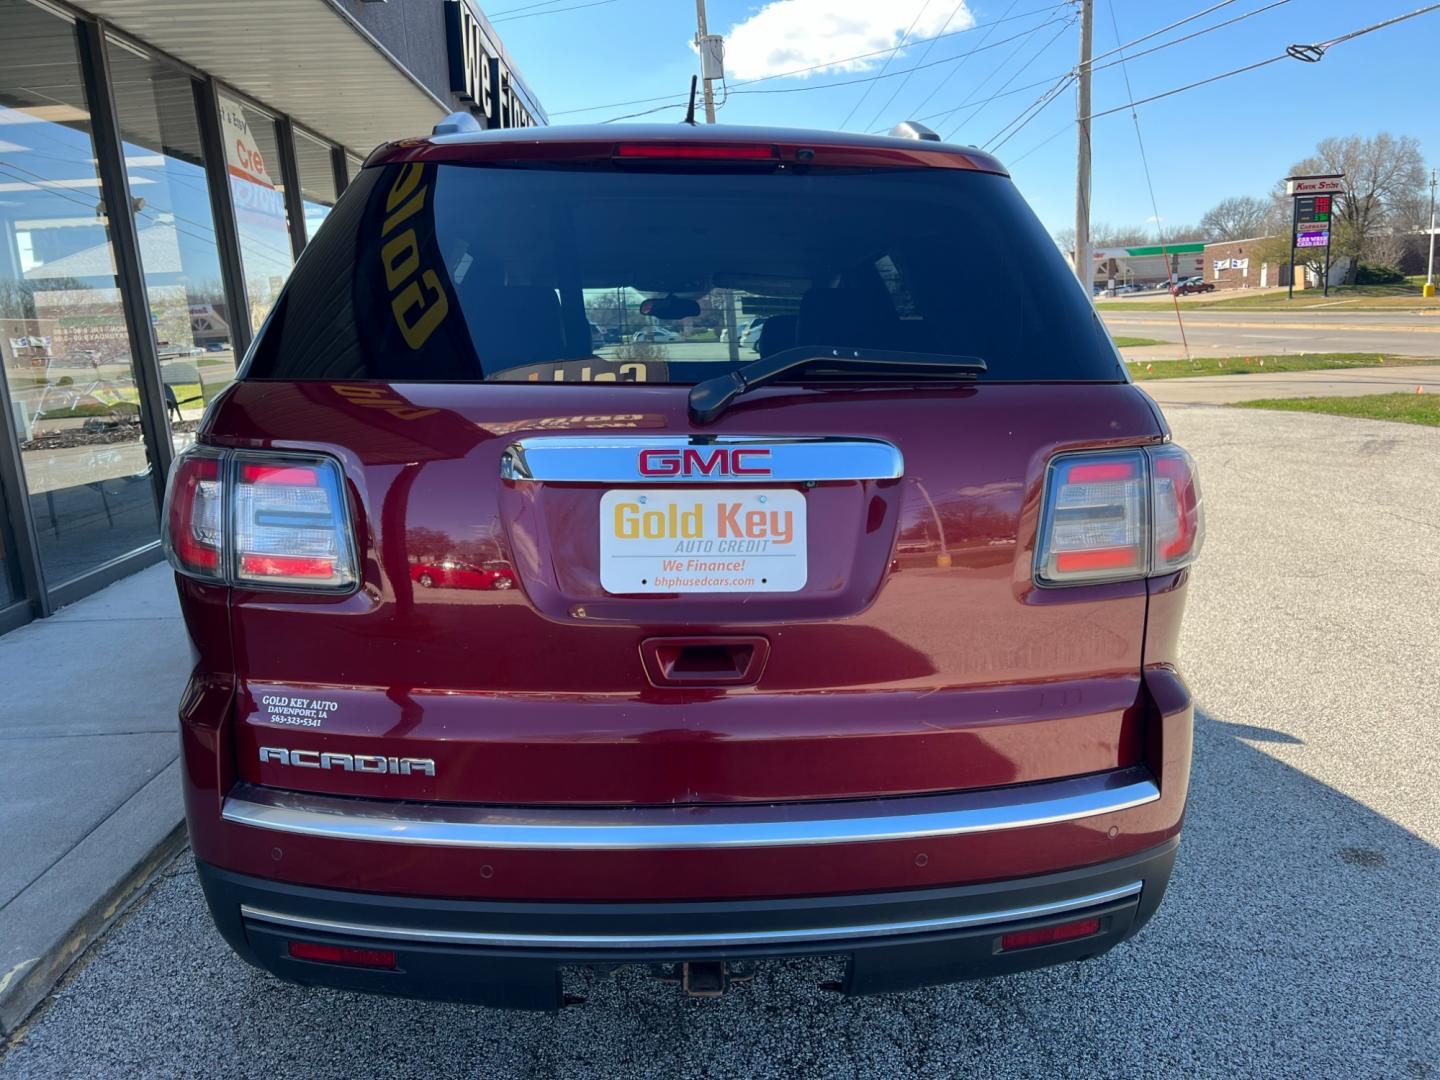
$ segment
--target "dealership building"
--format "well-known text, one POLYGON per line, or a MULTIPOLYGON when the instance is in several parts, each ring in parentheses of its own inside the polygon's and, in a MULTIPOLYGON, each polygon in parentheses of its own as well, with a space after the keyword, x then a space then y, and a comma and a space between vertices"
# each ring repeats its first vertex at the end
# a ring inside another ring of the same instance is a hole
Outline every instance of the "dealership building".
POLYGON ((162 559, 158 536, 165 473, 176 452, 191 440, 203 409, 234 377, 236 365, 311 236, 372 148, 389 139, 426 133, 451 111, 469 110, 484 128, 544 124, 546 115, 484 13, 466 0, 87 0, 0 0, 0 319, 0 634, 162 559))

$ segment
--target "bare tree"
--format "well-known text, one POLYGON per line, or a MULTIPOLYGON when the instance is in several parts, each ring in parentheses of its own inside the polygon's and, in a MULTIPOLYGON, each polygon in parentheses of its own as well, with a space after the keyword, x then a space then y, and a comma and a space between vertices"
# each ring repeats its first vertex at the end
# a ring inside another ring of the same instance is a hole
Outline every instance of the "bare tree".
POLYGON ((1316 153, 1292 166, 1292 174, 1344 173, 1344 191, 1332 220, 1332 246, 1335 254, 1352 256, 1349 280, 1353 281, 1360 260, 1383 253, 1373 250, 1396 212, 1419 196, 1426 183, 1426 171, 1417 140, 1409 136, 1396 137, 1384 131, 1369 140, 1359 135, 1326 138, 1317 145, 1316 153))
POLYGON ((1259 237, 1267 233, 1273 212, 1271 200, 1242 195, 1225 198, 1204 214, 1199 225, 1210 242, 1232 241, 1259 237))

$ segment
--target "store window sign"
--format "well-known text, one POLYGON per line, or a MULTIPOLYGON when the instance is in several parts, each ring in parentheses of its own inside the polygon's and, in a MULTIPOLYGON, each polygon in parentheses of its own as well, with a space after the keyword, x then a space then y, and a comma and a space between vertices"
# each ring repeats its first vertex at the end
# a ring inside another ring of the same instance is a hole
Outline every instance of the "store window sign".
POLYGON ((1228 269, 1234 269, 1244 271, 1249 269, 1249 257, 1246 258, 1240 258, 1222 259, 1214 260, 1213 266, 1216 273, 1228 269))
POLYGON ((241 225, 251 224, 266 228, 286 229, 284 199, 269 176, 266 160, 256 144, 243 111, 222 100, 221 117, 226 149, 226 162, 237 218, 241 225))

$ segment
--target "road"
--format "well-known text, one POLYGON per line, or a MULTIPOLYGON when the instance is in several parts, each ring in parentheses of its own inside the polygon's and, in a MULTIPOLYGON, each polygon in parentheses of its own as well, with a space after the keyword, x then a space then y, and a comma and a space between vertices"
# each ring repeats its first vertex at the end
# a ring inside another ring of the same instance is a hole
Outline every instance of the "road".
POLYGON ((240 964, 212 932, 194 877, 181 863, 102 945, 0 1062, 0 1080, 90 1076, 325 1077, 883 1076, 1440 1078, 1440 949, 1440 803, 1433 788, 1439 772, 1440 502, 1425 497, 1440 450, 1440 430, 1326 416, 1179 406, 1168 411, 1177 438, 1199 458, 1209 513, 1210 539, 1194 578, 1182 651, 1199 706, 1195 780, 1187 830, 1173 885, 1156 919, 1138 938, 1087 964, 888 998, 842 1000, 816 988, 834 970, 814 961, 774 965, 721 1000, 697 1001, 639 975, 577 976, 571 987, 589 1001, 551 1017, 291 988, 240 964))
MULTIPOLYGON (((1375 352, 1409 356, 1440 356, 1440 316, 1404 312, 1346 312, 1342 309, 1309 309, 1305 312, 1187 311, 1183 312, 1185 334, 1193 356, 1238 356, 1310 352, 1375 352)), ((1169 344, 1124 350, 1127 359, 1172 359, 1182 356, 1181 337, 1174 311, 1158 305, 1156 312, 1107 312, 1100 308, 1103 319, 1113 336, 1154 338, 1169 344)))

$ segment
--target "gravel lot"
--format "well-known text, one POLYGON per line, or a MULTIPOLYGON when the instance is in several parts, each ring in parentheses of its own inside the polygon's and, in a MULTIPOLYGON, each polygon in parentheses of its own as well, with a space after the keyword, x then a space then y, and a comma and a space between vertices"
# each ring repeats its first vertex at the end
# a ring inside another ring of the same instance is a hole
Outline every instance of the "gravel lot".
POLYGON ((1199 457, 1208 502, 1210 541, 1193 586, 1184 649, 1199 705, 1196 776, 1185 843, 1166 905, 1139 939, 1085 965, 883 999, 840 999, 815 988, 829 974, 820 962, 776 964, 720 1001, 692 1001, 640 975, 576 977, 589 1002, 552 1018, 290 988, 242 965, 212 932, 195 879, 182 862, 104 943, 0 1061, 0 1078, 67 1076, 347 1077, 352 1076, 920 1076, 1251 1076, 1440 1077, 1440 799, 1440 747, 1436 703, 1440 698, 1440 508, 1432 469, 1440 459, 1440 430, 1313 415, 1180 406, 1169 413, 1177 438, 1199 457))

